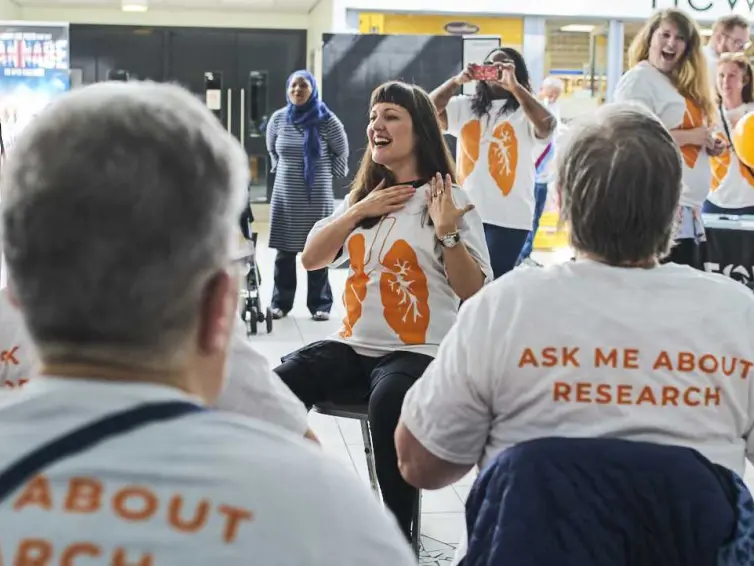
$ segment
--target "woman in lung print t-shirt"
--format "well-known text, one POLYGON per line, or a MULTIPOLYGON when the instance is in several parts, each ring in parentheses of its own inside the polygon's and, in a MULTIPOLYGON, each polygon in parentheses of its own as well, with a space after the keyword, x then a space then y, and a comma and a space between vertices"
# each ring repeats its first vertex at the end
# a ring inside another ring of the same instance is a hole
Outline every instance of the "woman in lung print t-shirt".
POLYGON ((478 80, 474 96, 453 96, 459 87, 475 79, 474 68, 471 66, 436 89, 431 95, 446 133, 456 136, 459 183, 480 211, 495 277, 499 277, 513 269, 533 225, 535 170, 536 161, 548 144, 557 124, 555 117, 532 94, 527 66, 521 54, 513 48, 502 48, 492 51, 485 59, 485 64, 499 68, 499 80, 478 80))
POLYGON ((464 193, 454 185, 454 164, 443 138, 436 112, 427 94, 417 86, 391 81, 375 89, 369 106, 368 145, 349 195, 332 216, 317 223, 309 235, 301 260, 310 271, 350 261, 350 271, 343 297, 345 316, 341 330, 329 339, 313 343, 283 358, 283 364, 275 370, 289 387, 308 407, 324 401, 368 404, 378 479, 385 502, 409 538, 416 491, 400 477, 393 437, 405 393, 421 375, 437 353, 438 346, 455 321, 460 302, 473 296, 492 276, 481 218, 464 193))
POLYGON ((683 159, 683 186, 674 245, 666 261, 692 266, 703 270, 705 238, 701 210, 711 186, 710 156, 717 156, 725 149, 726 143, 712 134, 719 120, 717 110, 713 101, 707 64, 702 49, 699 29, 693 20, 682 11, 675 9, 667 9, 656 13, 636 36, 629 50, 629 70, 621 79, 616 89, 615 100, 621 102, 629 101, 641 103, 656 115, 670 131, 676 144, 680 147, 683 159))

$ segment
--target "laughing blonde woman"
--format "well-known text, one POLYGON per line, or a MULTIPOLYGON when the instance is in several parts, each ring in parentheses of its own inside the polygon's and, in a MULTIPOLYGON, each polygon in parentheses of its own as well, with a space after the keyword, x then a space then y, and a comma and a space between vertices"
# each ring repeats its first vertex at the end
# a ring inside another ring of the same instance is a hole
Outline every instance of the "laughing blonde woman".
POLYGON ((629 50, 629 71, 620 79, 614 98, 617 102, 633 101, 643 104, 658 117, 670 131, 683 156, 683 185, 675 244, 665 261, 688 265, 702 269, 704 260, 703 245, 705 238, 701 210, 708 193, 711 179, 710 156, 719 155, 726 145, 712 134, 718 120, 698 27, 688 15, 678 9, 667 9, 656 13, 636 36, 629 50))

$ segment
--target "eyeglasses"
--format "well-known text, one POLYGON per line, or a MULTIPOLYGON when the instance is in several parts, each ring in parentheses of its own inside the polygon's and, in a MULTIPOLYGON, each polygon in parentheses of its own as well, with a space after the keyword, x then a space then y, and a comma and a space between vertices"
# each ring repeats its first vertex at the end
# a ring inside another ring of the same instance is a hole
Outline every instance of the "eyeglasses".
POLYGON ((744 41, 739 39, 733 38, 730 34, 724 33, 723 36, 732 41, 732 46, 737 50, 741 51, 748 47, 751 41, 744 41))

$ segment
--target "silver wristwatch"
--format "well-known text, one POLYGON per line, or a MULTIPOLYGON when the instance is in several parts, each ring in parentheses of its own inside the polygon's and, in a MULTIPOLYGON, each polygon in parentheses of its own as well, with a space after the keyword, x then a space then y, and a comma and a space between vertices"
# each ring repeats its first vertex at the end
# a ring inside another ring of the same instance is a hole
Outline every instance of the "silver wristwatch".
POLYGON ((460 236, 458 231, 452 232, 437 238, 443 247, 448 248, 452 248, 456 246, 460 241, 460 236))

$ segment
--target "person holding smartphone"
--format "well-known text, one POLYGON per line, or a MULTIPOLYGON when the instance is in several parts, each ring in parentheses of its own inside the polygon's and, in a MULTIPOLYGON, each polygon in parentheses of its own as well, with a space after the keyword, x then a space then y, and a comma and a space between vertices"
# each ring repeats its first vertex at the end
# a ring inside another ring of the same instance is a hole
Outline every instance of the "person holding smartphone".
POLYGON ((532 94, 527 66, 521 54, 513 48, 497 48, 486 57, 484 65, 471 65, 430 93, 445 132, 457 138, 457 170, 459 182, 481 214, 494 275, 498 278, 513 269, 533 225, 534 201, 535 161, 548 144, 557 124, 555 117, 532 94), (477 79, 476 92, 471 96, 455 94, 458 87, 477 79), (492 66, 497 72, 489 73, 492 66))

